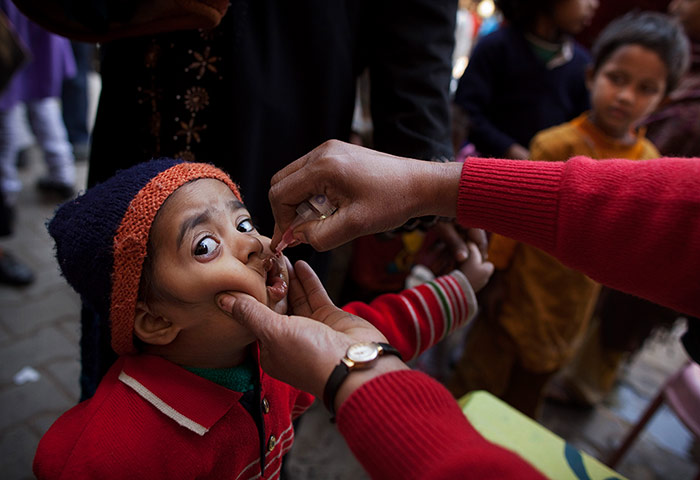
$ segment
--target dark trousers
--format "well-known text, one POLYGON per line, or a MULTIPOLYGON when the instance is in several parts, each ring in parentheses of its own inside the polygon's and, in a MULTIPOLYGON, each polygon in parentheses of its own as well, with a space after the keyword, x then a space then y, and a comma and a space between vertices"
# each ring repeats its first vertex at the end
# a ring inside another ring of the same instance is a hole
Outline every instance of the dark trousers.
POLYGON ((87 77, 92 68, 95 48, 94 44, 72 41, 71 43, 76 63, 77 71, 75 77, 64 80, 62 94, 63 117, 71 144, 87 144, 89 140, 88 121, 88 88, 87 77))

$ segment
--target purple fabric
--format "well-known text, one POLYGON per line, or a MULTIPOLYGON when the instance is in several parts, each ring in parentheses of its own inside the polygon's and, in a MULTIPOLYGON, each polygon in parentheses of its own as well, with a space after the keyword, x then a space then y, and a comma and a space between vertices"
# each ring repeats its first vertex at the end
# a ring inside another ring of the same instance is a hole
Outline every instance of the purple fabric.
POLYGON ((21 102, 49 97, 60 97, 63 79, 75 76, 76 70, 75 62, 69 40, 51 33, 43 29, 23 15, 10 0, 0 0, 0 7, 7 16, 9 21, 32 56, 25 66, 17 72, 0 98, 0 110, 4 111, 21 102))
POLYGON ((656 146, 663 156, 700 157, 700 42, 694 42, 692 46, 692 62, 690 70, 681 81, 676 89, 670 93, 668 100, 661 108, 647 119, 646 123, 647 131, 646 135, 656 146))

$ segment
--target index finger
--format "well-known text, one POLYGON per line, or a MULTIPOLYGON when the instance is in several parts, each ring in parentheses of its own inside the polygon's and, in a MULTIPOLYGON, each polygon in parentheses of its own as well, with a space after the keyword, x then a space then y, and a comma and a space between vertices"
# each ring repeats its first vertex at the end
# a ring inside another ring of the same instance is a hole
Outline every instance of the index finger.
MULTIPOLYGON (((313 195, 322 194, 328 196, 323 181, 319 182, 321 175, 317 168, 311 168, 310 162, 312 156, 317 154, 315 150, 286 166, 272 177, 271 184, 268 194, 268 198, 275 221, 282 233, 287 229, 296 216, 296 207, 313 195)), ((333 198, 328 199, 335 205, 333 198)), ((314 164, 318 167, 318 161, 314 164)))
POLYGON ((314 151, 308 153, 279 170, 278 172, 273 175, 270 181, 270 185, 272 186, 276 184, 285 178, 303 168, 308 163, 310 156, 314 151))

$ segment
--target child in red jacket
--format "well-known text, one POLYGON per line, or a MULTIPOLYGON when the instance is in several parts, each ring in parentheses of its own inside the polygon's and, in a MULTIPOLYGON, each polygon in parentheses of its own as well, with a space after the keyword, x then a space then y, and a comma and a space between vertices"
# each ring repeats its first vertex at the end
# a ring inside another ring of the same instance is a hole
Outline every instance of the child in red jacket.
MULTIPOLYGON (((279 313, 286 312, 290 274, 284 258, 272 254, 270 240, 256 231, 235 184, 224 172, 210 165, 164 159, 143 163, 122 172, 61 207, 48 226, 56 244, 57 259, 67 280, 108 324, 112 348, 120 356, 99 385, 95 396, 64 413, 41 439, 33 465, 38 478, 279 478, 282 456, 291 448, 294 435, 291 421, 310 405, 314 397, 267 376, 259 367, 256 338, 220 308, 216 297, 223 292, 245 292, 279 313)), ((386 295, 367 305, 354 302, 344 309, 362 316, 375 324, 408 361, 469 320, 475 312, 475 298, 465 274, 458 271, 397 295, 386 295)), ((474 256, 464 267, 475 283, 484 284, 492 269, 473 248, 474 256)))

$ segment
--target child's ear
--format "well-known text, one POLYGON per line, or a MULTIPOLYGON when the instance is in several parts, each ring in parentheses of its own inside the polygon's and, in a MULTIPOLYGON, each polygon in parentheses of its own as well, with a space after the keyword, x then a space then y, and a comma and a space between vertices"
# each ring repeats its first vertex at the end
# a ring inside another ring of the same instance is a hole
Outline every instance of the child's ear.
POLYGON ((140 340, 148 344, 159 345, 166 345, 172 342, 177 336, 181 328, 161 316, 154 314, 148 305, 142 301, 138 301, 136 305, 136 310, 134 322, 134 333, 140 340))

